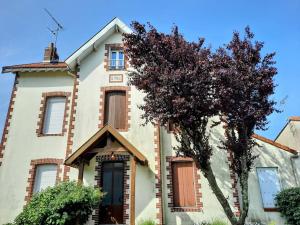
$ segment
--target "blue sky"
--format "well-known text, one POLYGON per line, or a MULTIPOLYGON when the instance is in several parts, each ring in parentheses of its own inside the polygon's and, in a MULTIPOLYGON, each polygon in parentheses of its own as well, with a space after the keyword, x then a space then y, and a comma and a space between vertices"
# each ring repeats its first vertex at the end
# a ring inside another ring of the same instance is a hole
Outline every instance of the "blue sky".
MULTIPOLYGON (((182 1, 172 0, 153 0, 149 1, 131 0, 92 0, 81 1, 73 0, 54 0, 50 1, 40 0, 29 0, 25 1, 15 0, 0 0, 0 66, 34 62, 38 62, 42 60, 44 49, 52 39, 47 27, 54 27, 42 8, 48 8, 57 19, 64 25, 65 29, 60 35, 57 44, 60 57, 63 60, 100 29, 104 25, 116 16, 128 24, 133 20, 144 22, 150 22, 161 31, 168 32, 174 24, 178 25, 181 33, 189 40, 196 40, 200 37, 206 37, 206 44, 215 48, 229 41, 234 30, 241 31, 249 24, 257 39, 265 42, 264 52, 277 52, 276 57, 278 72, 276 79, 277 86, 276 93, 273 98, 279 102, 285 98, 284 104, 277 105, 284 112, 269 116, 270 125, 268 131, 259 131, 258 133, 267 137, 273 139, 285 124, 289 116, 300 115, 300 12, 300 0, 294 0, 246 0, 188 0, 182 1)), ((13 74, 0 74, 0 135, 2 133, 13 82, 13 74)))

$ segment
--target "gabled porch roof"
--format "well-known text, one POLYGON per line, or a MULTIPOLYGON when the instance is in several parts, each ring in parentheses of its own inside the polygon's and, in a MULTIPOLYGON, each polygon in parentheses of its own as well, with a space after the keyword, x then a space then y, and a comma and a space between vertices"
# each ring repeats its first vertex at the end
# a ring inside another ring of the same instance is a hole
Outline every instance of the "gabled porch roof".
POLYGON ((75 166, 77 163, 78 159, 82 157, 83 155, 91 150, 97 141, 98 141, 102 138, 106 137, 107 134, 109 134, 113 137, 132 155, 143 165, 147 164, 147 160, 145 156, 136 148, 124 137, 115 129, 109 125, 106 125, 98 131, 88 140, 80 147, 70 156, 65 160, 65 165, 71 166, 75 166))

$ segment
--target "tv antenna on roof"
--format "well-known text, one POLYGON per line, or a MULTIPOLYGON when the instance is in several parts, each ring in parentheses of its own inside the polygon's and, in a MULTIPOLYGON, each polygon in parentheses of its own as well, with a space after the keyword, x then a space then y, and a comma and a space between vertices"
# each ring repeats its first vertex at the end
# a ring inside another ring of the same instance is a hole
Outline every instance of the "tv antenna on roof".
POLYGON ((63 27, 53 15, 45 8, 44 9, 45 11, 54 22, 56 24, 56 28, 55 29, 51 29, 48 27, 47 27, 48 29, 54 37, 54 45, 56 48, 56 44, 58 36, 59 31, 63 30, 64 29, 63 27))

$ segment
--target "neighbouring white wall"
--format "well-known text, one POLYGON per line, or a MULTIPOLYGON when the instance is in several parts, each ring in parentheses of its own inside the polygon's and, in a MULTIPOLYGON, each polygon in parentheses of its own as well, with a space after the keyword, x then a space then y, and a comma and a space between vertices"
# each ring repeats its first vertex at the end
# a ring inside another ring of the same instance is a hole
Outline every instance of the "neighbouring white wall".
POLYGON ((3 163, 0 168, 0 184, 1 188, 0 197, 0 224, 11 222, 22 209, 25 203, 24 199, 27 194, 26 189, 28 185, 27 180, 29 176, 30 164, 31 160, 43 158, 53 158, 64 159, 65 157, 67 134, 63 136, 52 136, 38 137, 36 132, 40 111, 40 105, 42 98, 42 93, 56 91, 72 92, 73 84, 73 78, 61 72, 49 72, 45 73, 21 73, 20 75, 15 104, 8 135, 8 139, 4 153, 3 163))
POLYGON ((289 121, 278 136, 275 141, 279 143, 283 144, 300 152, 300 121, 289 121))
POLYGON ((296 186, 295 182, 295 178, 293 174, 290 158, 293 154, 290 153, 272 145, 257 140, 258 146, 255 147, 255 152, 259 157, 255 160, 254 169, 251 171, 249 179, 249 196, 250 200, 249 213, 248 219, 259 219, 267 223, 273 221, 279 225, 284 224, 284 220, 280 216, 279 212, 264 212, 263 207, 261 195, 256 171, 255 167, 277 167, 278 169, 281 188, 284 189, 296 186))
POLYGON ((294 149, 298 151, 298 157, 295 157, 292 159, 293 161, 295 173, 297 177, 297 186, 300 186, 300 139, 300 121, 294 121, 290 120, 286 126, 283 129, 276 139, 276 141, 282 144, 294 149))

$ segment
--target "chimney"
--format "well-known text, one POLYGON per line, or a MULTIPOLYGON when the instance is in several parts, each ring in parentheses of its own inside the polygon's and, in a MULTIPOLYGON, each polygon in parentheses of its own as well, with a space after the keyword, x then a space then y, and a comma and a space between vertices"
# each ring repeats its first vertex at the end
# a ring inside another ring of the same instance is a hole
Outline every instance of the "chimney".
POLYGON ((44 56, 44 60, 42 61, 47 62, 54 63, 59 61, 59 57, 57 53, 57 50, 53 43, 50 43, 49 47, 45 48, 44 56))

